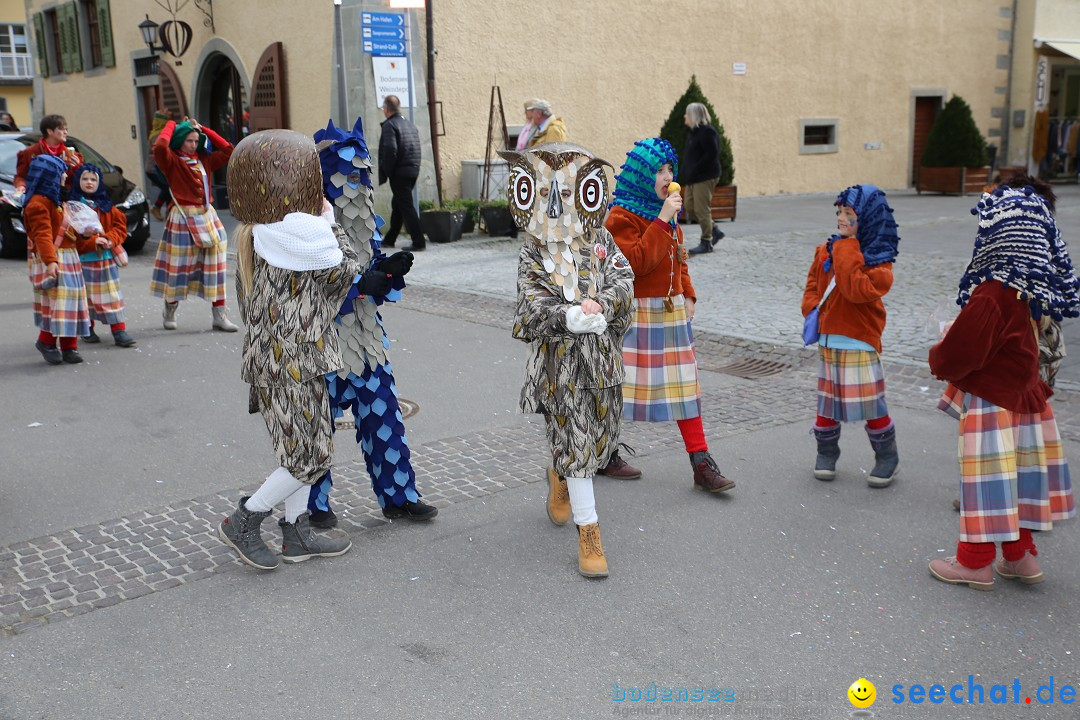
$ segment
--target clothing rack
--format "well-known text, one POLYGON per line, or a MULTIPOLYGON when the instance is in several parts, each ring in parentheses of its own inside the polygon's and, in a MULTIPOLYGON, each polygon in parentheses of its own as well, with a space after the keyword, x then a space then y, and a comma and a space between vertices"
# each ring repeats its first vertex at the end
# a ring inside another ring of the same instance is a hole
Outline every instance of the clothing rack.
POLYGON ((1073 116, 1057 116, 1049 119, 1047 153, 1043 160, 1041 174, 1049 178, 1072 178, 1080 180, 1080 118, 1073 116))

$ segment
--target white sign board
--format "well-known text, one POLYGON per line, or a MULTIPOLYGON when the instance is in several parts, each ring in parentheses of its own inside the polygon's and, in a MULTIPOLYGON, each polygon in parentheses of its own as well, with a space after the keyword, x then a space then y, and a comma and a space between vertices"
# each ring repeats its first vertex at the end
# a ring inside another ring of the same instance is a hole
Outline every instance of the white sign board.
POLYGON ((1043 55, 1038 58, 1035 81, 1035 104, 1036 110, 1040 110, 1046 107, 1048 102, 1048 61, 1047 56, 1043 55))
POLYGON ((733 63, 732 66, 733 75, 739 76, 746 75, 747 71, 747 67, 746 63, 733 63))
POLYGON ((391 95, 397 96, 401 102, 401 108, 413 107, 411 101, 408 90, 408 64, 405 57, 388 57, 372 56, 372 61, 376 94, 378 106, 381 107, 386 96, 391 95))

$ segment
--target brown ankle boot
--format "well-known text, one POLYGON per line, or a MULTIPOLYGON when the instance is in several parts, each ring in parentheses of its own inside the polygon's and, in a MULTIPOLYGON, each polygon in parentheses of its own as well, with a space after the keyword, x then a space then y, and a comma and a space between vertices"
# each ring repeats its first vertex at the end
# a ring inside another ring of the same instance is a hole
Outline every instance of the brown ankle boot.
POLYGON ((708 451, 690 453, 691 462, 694 469, 694 485, 695 489, 716 493, 727 491, 735 487, 735 482, 724 477, 720 472, 718 467, 708 451))
POLYGON ((617 448, 611 455, 606 466, 597 471, 597 474, 616 479, 624 479, 628 480, 640 478, 642 474, 641 470, 632 466, 623 459, 617 448))
POLYGON ((585 526, 578 526, 579 534, 579 573, 585 577, 608 577, 608 567, 602 546, 598 523, 593 523, 585 526))
POLYGON ((549 490, 547 505, 547 512, 550 520, 555 524, 561 526, 567 524, 571 515, 571 509, 569 495, 566 480, 555 472, 553 468, 548 468, 547 475, 549 490))

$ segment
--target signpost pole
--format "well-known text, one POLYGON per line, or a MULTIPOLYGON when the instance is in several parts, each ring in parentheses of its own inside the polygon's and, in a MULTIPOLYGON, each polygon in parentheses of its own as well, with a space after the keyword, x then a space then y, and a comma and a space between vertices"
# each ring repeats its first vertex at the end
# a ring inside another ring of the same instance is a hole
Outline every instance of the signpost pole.
MULTIPOLYGON (((407 98, 409 109, 408 115, 410 123, 413 123, 414 110, 413 73, 411 62, 411 24, 410 22, 412 11, 408 9, 404 10, 405 52, 406 70, 408 82, 407 98)), ((418 189, 414 184, 413 195, 414 208, 419 215, 418 194, 418 189)))

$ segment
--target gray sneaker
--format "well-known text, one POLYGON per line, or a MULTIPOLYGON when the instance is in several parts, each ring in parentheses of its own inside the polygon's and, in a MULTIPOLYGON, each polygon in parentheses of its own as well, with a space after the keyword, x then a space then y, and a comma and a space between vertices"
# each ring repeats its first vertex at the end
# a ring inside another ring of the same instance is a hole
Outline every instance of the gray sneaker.
POLYGON ((313 557, 333 557, 343 555, 351 548, 352 542, 348 537, 328 537, 315 533, 310 523, 309 513, 300 514, 295 523, 289 523, 283 519, 278 522, 283 535, 282 560, 288 563, 299 563, 313 557))
POLYGON ((264 519, 270 516, 271 512, 253 512, 246 509, 245 504, 248 498, 244 497, 240 501, 236 510, 219 524, 218 535, 221 540, 239 553, 241 560, 253 567, 263 570, 271 570, 277 568, 279 564, 278 558, 263 541, 261 535, 261 524, 264 519))

